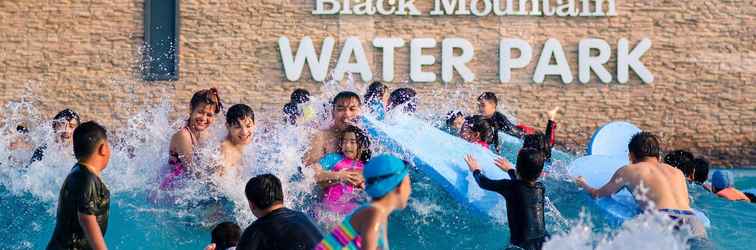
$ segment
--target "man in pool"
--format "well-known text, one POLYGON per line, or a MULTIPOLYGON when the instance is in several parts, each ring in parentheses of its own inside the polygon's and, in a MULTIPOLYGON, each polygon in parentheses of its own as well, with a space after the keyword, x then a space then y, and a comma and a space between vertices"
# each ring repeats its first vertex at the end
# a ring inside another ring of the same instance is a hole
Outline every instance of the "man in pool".
MULTIPOLYGON (((320 159, 328 153, 333 153, 338 152, 338 140, 342 130, 349 125, 356 123, 358 117, 361 111, 361 107, 362 103, 359 96, 353 92, 345 91, 337 94, 332 101, 332 112, 333 124, 330 128, 317 132, 311 141, 310 147, 305 157, 304 162, 306 166, 316 167, 320 159)), ((362 174, 358 172, 349 172, 344 180, 356 186, 362 185, 363 181, 362 174)))
POLYGON ((245 229, 237 246, 236 250, 309 250, 314 248, 323 237, 320 231, 304 213, 286 208, 283 203, 284 199, 280 180, 275 175, 265 174, 251 178, 246 185, 245 192, 251 211, 258 219, 245 229))
POLYGON ((610 196, 625 187, 632 192, 641 209, 645 211, 655 209, 660 213, 668 215, 676 224, 675 228, 685 225, 690 228, 690 233, 696 238, 706 238, 706 233, 703 224, 691 210, 686 178, 680 170, 667 164, 660 162, 660 145, 658 137, 648 132, 641 132, 634 135, 629 143, 629 156, 631 164, 618 169, 607 184, 597 189, 589 186, 583 177, 577 177, 576 181, 578 185, 595 198, 610 196))
POLYGON ((101 172, 107 167, 111 153, 105 128, 94 122, 86 122, 77 127, 73 133, 74 153, 78 161, 64 182, 60 191, 55 229, 46 249, 107 249, 104 238, 108 222, 110 198, 109 190, 100 178, 101 172))

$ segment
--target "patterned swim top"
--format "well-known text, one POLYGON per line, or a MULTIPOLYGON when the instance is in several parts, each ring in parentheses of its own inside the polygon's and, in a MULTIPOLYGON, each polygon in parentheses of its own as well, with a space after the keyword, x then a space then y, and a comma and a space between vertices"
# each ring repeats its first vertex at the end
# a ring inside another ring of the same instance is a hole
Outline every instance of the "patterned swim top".
MULTIPOLYGON (((330 234, 326 235, 320 243, 315 248, 315 250, 355 250, 362 249, 362 238, 354 228, 351 223, 352 216, 358 211, 366 207, 360 207, 351 214, 347 216, 337 227, 332 230, 330 234)), ((389 249, 384 238, 385 234, 385 227, 381 224, 381 231, 378 243, 378 249, 388 250, 389 249)))

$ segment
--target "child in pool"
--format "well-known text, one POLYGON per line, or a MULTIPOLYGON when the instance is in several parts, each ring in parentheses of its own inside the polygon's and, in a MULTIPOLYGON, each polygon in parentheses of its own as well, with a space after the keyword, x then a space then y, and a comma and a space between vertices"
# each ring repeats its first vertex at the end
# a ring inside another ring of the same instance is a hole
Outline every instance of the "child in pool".
POLYGON ((417 97, 416 99, 417 94, 415 90, 411 88, 405 88, 400 88, 395 90, 391 93, 389 97, 389 101, 388 110, 392 110, 398 107, 403 107, 403 111, 407 113, 413 113, 416 111, 417 103, 417 97))
POLYGON ((481 116, 477 115, 465 117, 465 120, 460 130, 460 136, 467 141, 471 143, 477 144, 483 147, 488 149, 492 149, 490 145, 493 141, 493 130, 489 123, 481 116))
POLYGON ((389 99, 388 86, 380 82, 377 81, 370 84, 364 96, 364 99, 370 112, 374 113, 379 120, 382 120, 384 117, 386 109, 389 103, 389 99))
POLYGON ((218 173, 221 177, 228 174, 239 176, 240 172, 240 167, 243 157, 244 148, 251 143, 254 136, 255 124, 255 117, 252 108, 244 104, 236 104, 231 107, 226 114, 226 126, 228 133, 226 137, 221 144, 221 154, 223 158, 222 166, 218 173))
POLYGON ((746 194, 739 190, 734 187, 734 181, 731 172, 724 170, 716 170, 712 175, 711 179, 713 191, 716 195, 731 201, 746 201, 750 202, 751 200, 746 194))
POLYGON ((516 171, 506 159, 502 158, 496 160, 495 165, 508 173, 511 179, 493 180, 489 179, 483 175, 477 162, 471 155, 464 158, 476 181, 481 188, 501 194, 506 200, 506 208, 510 232, 510 244, 526 250, 541 249, 547 235, 545 228, 544 209, 545 192, 544 185, 537 181, 543 170, 545 157, 541 149, 529 148, 522 148, 518 154, 516 171))
POLYGON ((338 152, 325 155, 318 164, 320 167, 314 169, 320 169, 315 176, 317 182, 323 187, 324 191, 323 203, 326 209, 339 214, 344 215, 352 211, 356 206, 356 189, 364 188, 364 182, 359 178, 355 178, 354 175, 362 175, 364 163, 371 158, 370 144, 370 140, 360 128, 349 124, 340 134, 338 152))
POLYGON ((290 96, 290 102, 284 105, 283 108, 284 119, 287 124, 294 125, 306 123, 315 118, 315 116, 313 108, 307 104, 310 100, 310 94, 307 90, 299 88, 293 91, 290 96))
POLYGON ((211 244, 206 246, 205 250, 230 250, 235 249, 241 237, 241 229, 239 225, 235 223, 226 221, 228 222, 222 222, 215 226, 211 233, 211 244))
POLYGON ((460 111, 454 111, 454 110, 447 113, 446 118, 445 124, 442 128, 443 131, 447 133, 455 136, 459 136, 460 135, 460 131, 464 123, 465 119, 464 114, 460 111))
POLYGON ((328 235, 314 248, 317 250, 358 249, 368 250, 389 249, 389 243, 387 235, 388 218, 392 212, 406 207, 411 193, 411 188, 408 163, 388 154, 384 154, 373 158, 366 165, 363 174, 366 181, 366 191, 372 200, 368 205, 357 209, 349 215, 328 235))
POLYGON ((192 171, 192 164, 194 160, 195 152, 195 148, 208 137, 208 129, 222 109, 222 104, 217 89, 212 88, 195 92, 190 102, 190 115, 186 125, 174 134, 171 139, 169 153, 169 172, 160 183, 160 189, 164 190, 173 188, 178 185, 180 180, 189 176, 192 171))
MULTIPOLYGON (((54 134, 55 136, 53 141, 53 145, 56 146, 56 150, 70 151, 72 143, 73 132, 80 123, 80 115, 71 109, 64 109, 55 115, 52 125, 54 134)), ((43 145, 35 149, 30 161, 32 163, 39 161, 43 159, 48 148, 48 144, 43 144, 43 145)))
MULTIPOLYGON (((503 132, 516 137, 521 138, 525 135, 535 132, 533 128, 524 124, 514 124, 503 114, 497 110, 498 103, 498 99, 495 93, 491 92, 484 92, 477 98, 480 115, 482 115, 485 120, 489 122, 494 131, 493 136, 493 147, 497 152, 501 150, 501 145, 499 145, 499 132, 503 132)), ((559 110, 559 106, 547 112, 548 120, 546 131, 546 134, 552 145, 554 142, 554 131, 556 128, 556 124, 555 120, 559 110)))

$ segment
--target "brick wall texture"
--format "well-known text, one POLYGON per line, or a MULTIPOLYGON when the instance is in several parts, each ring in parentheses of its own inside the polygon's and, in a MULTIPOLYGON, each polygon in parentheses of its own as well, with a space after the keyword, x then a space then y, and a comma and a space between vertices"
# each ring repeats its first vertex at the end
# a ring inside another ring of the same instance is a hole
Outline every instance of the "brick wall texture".
MULTIPOLYGON (((618 17, 459 16, 428 16, 433 0, 415 0, 424 16, 312 16, 315 0, 180 0, 181 23, 180 40, 180 80, 167 82, 142 82, 139 65, 143 40, 143 0, 64 0, 60 1, 0 1, 0 104, 31 96, 45 116, 51 116, 63 107, 72 107, 89 120, 95 117, 111 127, 117 127, 140 107, 155 105, 163 98, 173 101, 178 113, 184 113, 192 91, 218 85, 227 103, 247 103, 260 112, 277 113, 293 88, 304 87, 318 94, 321 85, 312 81, 306 68, 299 83, 285 80, 277 43, 279 36, 287 36, 295 47, 303 35, 312 37, 318 49, 324 37, 331 36, 342 42, 348 36, 361 37, 376 79, 381 76, 381 51, 370 46, 373 37, 429 38, 461 37, 473 42, 476 57, 468 64, 476 75, 474 83, 462 83, 457 74, 453 83, 409 83, 409 45, 397 50, 395 82, 389 84, 393 87, 408 86, 416 88, 422 97, 421 108, 429 109, 453 96, 472 101, 480 91, 494 91, 505 101, 507 109, 523 122, 542 127, 545 122, 544 112, 554 105, 564 107, 558 133, 561 147, 582 151, 592 132, 603 123, 614 120, 627 120, 662 135, 666 149, 687 148, 697 154, 702 154, 718 165, 756 166, 756 42, 756 8, 753 2, 744 0, 692 1, 635 0, 617 1, 618 17), (577 44, 582 38, 600 38, 609 42, 613 52, 608 68, 615 80, 609 84, 600 83, 594 75, 589 83, 563 84, 557 77, 548 77, 543 84, 533 83, 532 76, 543 42, 552 37, 558 39, 564 48, 573 73, 577 80, 577 44), (615 69, 617 40, 628 38, 632 47, 645 36, 654 43, 642 60, 656 78, 652 84, 643 84, 632 71, 629 83, 617 84, 615 69), (498 83, 498 39, 516 37, 529 41, 535 52, 528 68, 513 71, 512 83, 498 83)), ((440 74, 440 49, 428 49, 425 53, 435 55, 439 63, 426 69, 440 74)), ((340 50, 340 42, 333 54, 332 68, 340 50)))

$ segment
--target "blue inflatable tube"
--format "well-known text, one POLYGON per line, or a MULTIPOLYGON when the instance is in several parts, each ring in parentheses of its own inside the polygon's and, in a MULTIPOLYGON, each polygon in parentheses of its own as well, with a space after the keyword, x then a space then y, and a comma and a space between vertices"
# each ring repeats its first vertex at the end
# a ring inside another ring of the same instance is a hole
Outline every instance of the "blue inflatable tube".
POLYGON ((406 114, 394 113, 390 120, 380 121, 372 117, 364 117, 363 122, 371 137, 378 141, 390 151, 412 161, 419 171, 427 175, 433 182, 441 187, 451 195, 455 200, 479 213, 494 216, 490 212, 496 208, 505 209, 505 200, 496 193, 483 190, 476 183, 464 160, 465 155, 473 155, 480 165, 482 170, 491 179, 508 179, 507 174, 494 165, 493 161, 497 157, 493 152, 478 145, 469 143, 458 137, 450 135, 421 120, 406 114))

